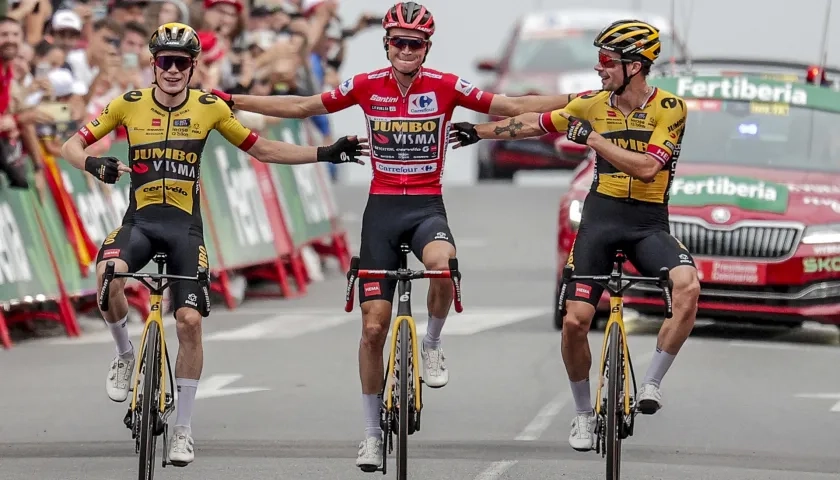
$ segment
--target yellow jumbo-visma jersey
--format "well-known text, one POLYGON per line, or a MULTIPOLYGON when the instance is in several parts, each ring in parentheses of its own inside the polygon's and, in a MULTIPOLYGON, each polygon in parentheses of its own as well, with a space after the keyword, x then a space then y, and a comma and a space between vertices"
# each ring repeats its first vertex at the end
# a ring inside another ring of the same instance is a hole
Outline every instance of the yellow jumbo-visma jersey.
POLYGON ((540 119, 542 127, 547 131, 567 131, 569 121, 559 114, 564 111, 572 116, 588 120, 595 131, 623 149, 650 154, 664 164, 651 183, 646 183, 621 171, 600 155, 596 155, 595 173, 591 190, 601 195, 621 199, 628 199, 657 204, 667 204, 684 131, 687 112, 684 100, 669 92, 655 88, 644 104, 626 116, 614 104, 611 92, 601 91, 581 96, 573 100, 563 109, 544 114, 540 119))
MULTIPOLYGON (((214 96, 197 90, 188 90, 187 100, 179 106, 170 108, 162 106, 154 98, 152 88, 128 92, 110 102, 97 117, 79 131, 89 146, 119 126, 126 126, 129 147, 128 151, 132 192, 125 218, 131 218, 140 210, 150 206, 171 205, 191 216, 194 223, 201 225, 199 193, 200 160, 205 142, 212 129, 216 129, 228 142, 247 151, 257 139, 256 134, 239 123, 226 103, 214 96)), ((160 218, 164 211, 148 211, 150 217, 160 218)))

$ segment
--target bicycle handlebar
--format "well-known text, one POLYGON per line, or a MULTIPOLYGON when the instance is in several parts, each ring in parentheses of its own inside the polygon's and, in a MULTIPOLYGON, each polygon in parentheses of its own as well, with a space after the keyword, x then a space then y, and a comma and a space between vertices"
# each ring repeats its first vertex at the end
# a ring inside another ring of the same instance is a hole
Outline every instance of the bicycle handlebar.
POLYGON ((665 306, 665 318, 672 318, 673 314, 672 309, 672 297, 673 281, 670 279, 669 270, 666 266, 661 268, 657 277, 651 277, 624 275, 621 273, 614 273, 606 275, 582 276, 573 275, 573 267, 567 264, 563 270, 561 289, 558 305, 561 317, 565 316, 566 289, 569 282, 577 280, 588 280, 593 281, 601 285, 613 294, 619 294, 634 284, 639 283, 649 283, 656 284, 662 291, 662 295, 665 306), (610 280, 623 281, 627 281, 627 283, 616 288, 612 288, 609 284, 610 280))
MULTIPOLYGON (((189 276, 148 273, 137 273, 115 272, 115 263, 112 261, 107 261, 104 273, 102 287, 100 292, 99 305, 101 311, 106 312, 109 310, 110 283, 116 278, 133 278, 138 280, 151 290, 157 292, 158 288, 150 285, 147 279, 154 281, 160 281, 164 280, 177 281, 183 280, 188 281, 197 281, 201 286, 204 291, 206 303, 204 312, 201 313, 206 317, 209 313, 209 286, 210 282, 208 269, 204 267, 199 267, 197 275, 193 277, 189 276)), ((170 285, 169 282, 159 288, 162 289, 170 285)))
POLYGON ((408 281, 413 280, 438 278, 436 279, 448 278, 452 280, 454 291, 454 308, 457 313, 461 313, 463 309, 461 298, 461 274, 458 268, 458 260, 454 258, 449 259, 449 270, 412 270, 408 269, 388 270, 375 270, 359 269, 360 258, 355 256, 351 260, 351 265, 347 275, 348 284, 347 285, 345 311, 352 312, 355 292, 354 286, 356 279, 383 279, 408 281))

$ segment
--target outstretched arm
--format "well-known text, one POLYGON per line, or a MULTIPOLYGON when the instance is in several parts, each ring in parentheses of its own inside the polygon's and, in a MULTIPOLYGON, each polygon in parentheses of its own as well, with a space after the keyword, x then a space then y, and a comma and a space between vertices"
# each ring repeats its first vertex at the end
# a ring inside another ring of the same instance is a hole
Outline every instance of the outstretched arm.
POLYGON ((514 117, 495 122, 479 124, 475 126, 475 130, 479 138, 484 139, 517 139, 540 136, 546 133, 540 125, 540 114, 536 113, 525 113, 514 117))
POLYGON ((489 114, 499 116, 511 117, 524 114, 530 112, 545 112, 562 109, 572 100, 580 96, 592 92, 586 91, 587 92, 571 93, 551 96, 537 95, 529 95, 513 97, 509 97, 501 95, 495 95, 492 100, 490 107, 489 114))
POLYGON ((249 155, 264 163, 273 163, 295 165, 320 162, 341 163, 354 163, 365 164, 357 157, 369 155, 367 139, 360 139, 355 136, 341 137, 336 143, 328 146, 302 146, 259 137, 247 151, 249 155))
POLYGON ((347 80, 334 90, 317 95, 307 96, 282 95, 278 96, 231 95, 219 90, 212 90, 213 94, 223 100, 230 108, 257 113, 269 116, 284 118, 304 118, 336 112, 357 104, 354 87, 354 83, 358 84, 366 79, 365 75, 361 74, 347 80))
POLYGON ((328 112, 321 99, 321 95, 305 96, 282 95, 274 96, 240 95, 230 95, 214 91, 220 98, 231 97, 232 107, 241 110, 253 112, 269 116, 284 118, 306 118, 317 115, 327 114, 328 112))

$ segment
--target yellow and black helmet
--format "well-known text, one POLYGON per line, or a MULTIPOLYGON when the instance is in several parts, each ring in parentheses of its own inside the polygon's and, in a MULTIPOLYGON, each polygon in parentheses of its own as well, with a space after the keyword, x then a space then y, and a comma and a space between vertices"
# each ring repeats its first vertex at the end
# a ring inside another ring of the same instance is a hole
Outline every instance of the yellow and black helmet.
POLYGON ((154 55, 161 51, 168 50, 181 51, 189 54, 191 57, 196 58, 201 52, 201 44, 197 34, 193 28, 183 23, 172 22, 160 26, 152 35, 149 42, 149 46, 150 52, 154 55))
POLYGON ((614 22, 605 28, 595 37, 594 46, 617 53, 622 57, 644 63, 651 64, 658 58, 661 48, 659 30, 648 23, 633 19, 624 19, 614 22))

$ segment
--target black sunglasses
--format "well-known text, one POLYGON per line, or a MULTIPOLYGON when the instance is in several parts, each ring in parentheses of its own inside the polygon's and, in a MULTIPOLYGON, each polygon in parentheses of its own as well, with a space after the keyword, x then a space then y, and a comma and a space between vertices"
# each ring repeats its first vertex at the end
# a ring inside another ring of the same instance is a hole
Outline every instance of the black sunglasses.
POLYGON ((427 40, 414 37, 387 37, 388 44, 396 48, 402 50, 407 46, 412 50, 417 50, 421 49, 427 45, 427 40))
POLYGON ((178 56, 169 56, 163 55, 155 57, 155 65, 165 71, 170 69, 173 64, 180 73, 192 67, 193 61, 190 57, 178 56))

